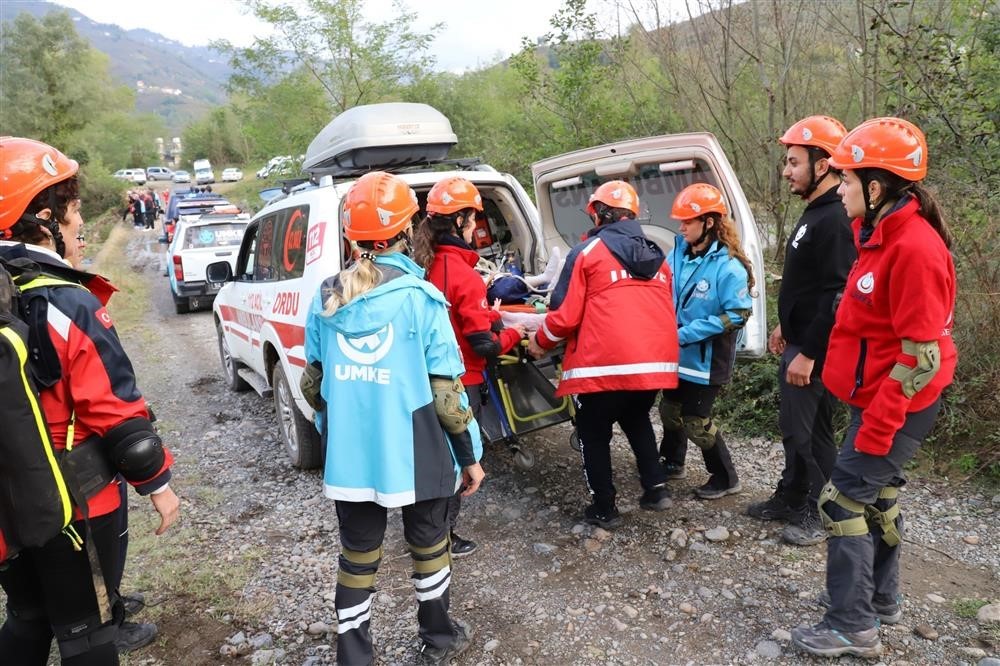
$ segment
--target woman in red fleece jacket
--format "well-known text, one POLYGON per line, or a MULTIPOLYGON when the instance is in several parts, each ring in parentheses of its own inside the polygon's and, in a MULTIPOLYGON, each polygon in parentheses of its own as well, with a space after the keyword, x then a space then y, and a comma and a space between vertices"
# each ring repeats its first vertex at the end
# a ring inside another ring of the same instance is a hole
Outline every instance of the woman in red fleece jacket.
MULTIPOLYGON (((470 398, 474 415, 478 422, 486 395, 484 372, 487 362, 510 350, 524 337, 525 328, 520 325, 503 329, 499 312, 488 307, 485 283, 474 268, 480 257, 470 244, 476 227, 476 214, 483 211, 482 198, 474 184, 461 177, 449 177, 440 181, 430 190, 427 200, 427 217, 418 227, 414 237, 414 259, 428 270, 427 279, 442 291, 448 303, 451 322, 458 340, 466 371, 461 379, 470 398)), ((460 509, 461 494, 455 493, 449 508, 451 526, 452 554, 458 556, 469 554, 477 548, 475 542, 461 538, 454 531, 460 509)))
POLYGON ((956 283, 955 270, 949 248, 951 239, 937 204, 921 183, 927 172, 927 143, 920 129, 899 118, 876 118, 863 123, 846 135, 830 159, 830 165, 844 171, 838 192, 851 218, 858 254, 837 311, 822 378, 829 390, 851 407, 851 422, 831 477, 819 498, 819 513, 830 536, 828 540, 827 591, 819 601, 828 608, 821 624, 791 632, 796 646, 819 656, 855 655, 869 657, 880 654, 879 623, 897 623, 902 615, 898 591, 898 569, 903 523, 895 498, 905 481, 904 468, 931 429, 940 406, 942 390, 952 382, 957 355, 952 336, 956 283))

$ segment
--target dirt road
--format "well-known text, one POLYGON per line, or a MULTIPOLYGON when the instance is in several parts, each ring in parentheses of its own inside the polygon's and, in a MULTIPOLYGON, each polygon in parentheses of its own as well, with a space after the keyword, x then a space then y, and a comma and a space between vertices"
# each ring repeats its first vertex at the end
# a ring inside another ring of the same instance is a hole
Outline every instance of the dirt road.
MULTIPOLYGON (((747 492, 715 502, 695 501, 690 491, 705 480, 693 451, 687 479, 674 482, 674 508, 657 514, 638 509, 639 488, 626 444, 617 441, 614 460, 625 525, 611 534, 579 523, 586 497, 577 454, 568 445, 568 429, 556 426, 528 439, 538 461, 530 472, 515 469, 508 450, 492 448, 486 453, 487 484, 464 507, 460 533, 481 543, 478 553, 455 562, 451 607, 476 628, 475 643, 459 664, 660 664, 801 663, 810 661, 789 644, 788 629, 821 616, 813 601, 823 587, 825 547, 799 548, 781 544, 778 524, 757 522, 742 514, 748 500, 765 496, 779 474, 780 447, 764 441, 734 441, 733 454, 747 492)), ((128 664, 282 663, 308 665, 334 663, 337 528, 332 502, 322 498, 320 473, 293 470, 284 459, 270 403, 253 393, 231 394, 223 384, 211 311, 176 316, 156 251, 154 232, 129 231, 130 284, 118 298, 143 316, 123 316, 118 328, 135 363, 141 388, 156 410, 163 436, 178 458, 173 485, 183 500, 182 522, 165 537, 153 538, 154 515, 146 499, 132 497, 132 540, 125 589, 145 592, 151 603, 141 617, 159 622, 160 641, 128 658, 128 664)), ((976 622, 978 607, 1000 599, 1000 539, 996 530, 1000 496, 940 479, 913 479, 900 498, 910 528, 903 562, 904 617, 902 624, 882 629, 885 664, 976 663, 999 652, 1000 629, 976 622)), ((391 519, 372 626, 380 664, 411 663, 418 647, 413 593, 397 512, 391 519)))

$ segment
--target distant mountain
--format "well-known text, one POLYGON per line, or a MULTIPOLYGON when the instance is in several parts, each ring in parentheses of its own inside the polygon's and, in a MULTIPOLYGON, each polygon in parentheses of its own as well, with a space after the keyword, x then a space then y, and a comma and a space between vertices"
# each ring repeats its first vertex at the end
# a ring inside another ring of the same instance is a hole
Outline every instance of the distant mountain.
POLYGON ((12 21, 19 12, 26 12, 39 18, 53 11, 65 11, 73 19, 78 33, 89 41, 93 47, 109 56, 111 73, 114 78, 137 92, 137 107, 139 111, 150 112, 162 117, 173 135, 178 134, 183 127, 212 107, 224 103, 226 99, 225 85, 231 72, 226 56, 208 47, 189 47, 146 29, 125 30, 118 26, 95 22, 78 11, 48 2, 33 0, 13 2, 0 0, 0 16, 6 21, 12 21))

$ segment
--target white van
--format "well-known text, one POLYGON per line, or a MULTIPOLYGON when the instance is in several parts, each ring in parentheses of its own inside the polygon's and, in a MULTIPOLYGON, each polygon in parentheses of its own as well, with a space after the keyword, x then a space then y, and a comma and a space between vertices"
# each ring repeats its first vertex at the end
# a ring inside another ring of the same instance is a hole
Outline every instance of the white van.
POLYGON ((215 183, 215 178, 209 159, 200 159, 193 162, 194 176, 195 185, 210 184, 215 183))
POLYGON ((629 179, 642 197, 644 209, 640 220, 649 237, 669 250, 678 227, 668 216, 674 196, 689 183, 703 180, 719 186, 728 196, 759 286, 754 302, 754 314, 741 336, 740 348, 744 353, 763 354, 766 337, 761 247, 748 203, 718 142, 711 134, 699 133, 642 139, 580 151, 538 162, 533 168, 538 208, 515 178, 472 160, 447 160, 447 152, 458 141, 446 116, 424 104, 392 103, 355 107, 337 116, 311 143, 303 168, 314 178, 269 203, 248 224, 234 272, 226 261, 208 266, 209 281, 224 282, 213 305, 220 354, 228 386, 236 392, 253 388, 263 396, 273 396, 285 448, 294 465, 305 469, 320 465, 320 440, 311 422, 313 413, 300 395, 299 380, 305 363, 304 324, 309 306, 322 280, 340 271, 352 250, 342 235, 342 199, 357 176, 379 167, 396 173, 415 188, 422 210, 429 190, 440 179, 457 175, 474 182, 482 194, 487 222, 486 234, 477 234, 477 252, 497 264, 509 252, 519 256, 527 273, 543 271, 551 246, 559 246, 565 253, 591 224, 582 210, 597 184, 615 178, 629 179))

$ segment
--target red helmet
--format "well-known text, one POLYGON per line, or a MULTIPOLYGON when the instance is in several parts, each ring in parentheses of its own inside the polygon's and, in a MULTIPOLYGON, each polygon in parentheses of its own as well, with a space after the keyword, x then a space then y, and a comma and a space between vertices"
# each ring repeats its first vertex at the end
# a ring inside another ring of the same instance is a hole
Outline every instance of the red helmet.
POLYGON ((926 140, 919 128, 905 120, 893 117, 884 117, 867 120, 849 132, 831 155, 830 164, 839 169, 879 168, 893 173, 909 181, 920 181, 926 176, 928 153, 926 140))
POLYGON ((446 215, 470 208, 480 211, 484 210, 481 196, 475 185, 466 179, 459 177, 449 177, 437 182, 428 193, 426 209, 428 213, 433 213, 446 215))
POLYGON ((344 235, 349 239, 355 241, 375 241, 392 239, 405 229, 419 209, 415 192, 401 178, 385 172, 378 171, 365 174, 352 185, 345 198, 343 221, 344 235))
POLYGON ((49 145, 31 139, 5 136, 0 138, 0 231, 6 231, 20 219, 33 199, 41 192, 50 186, 70 178, 78 172, 79 164, 49 145))
POLYGON ((678 220, 688 220, 697 218, 709 213, 714 212, 724 216, 728 214, 728 210, 720 190, 712 185, 705 183, 696 183, 687 187, 676 196, 672 206, 671 217, 678 220))
POLYGON ((632 186, 625 181, 615 180, 601 184, 590 197, 586 210, 590 215, 595 213, 594 206, 595 202, 601 202, 613 208, 621 208, 629 210, 638 217, 640 211, 638 195, 632 186))
POLYGON ((829 116, 815 115, 804 118, 795 123, 784 133, 779 142, 787 146, 798 145, 816 147, 825 151, 828 155, 832 155, 836 148, 847 133, 845 126, 839 121, 829 116))

